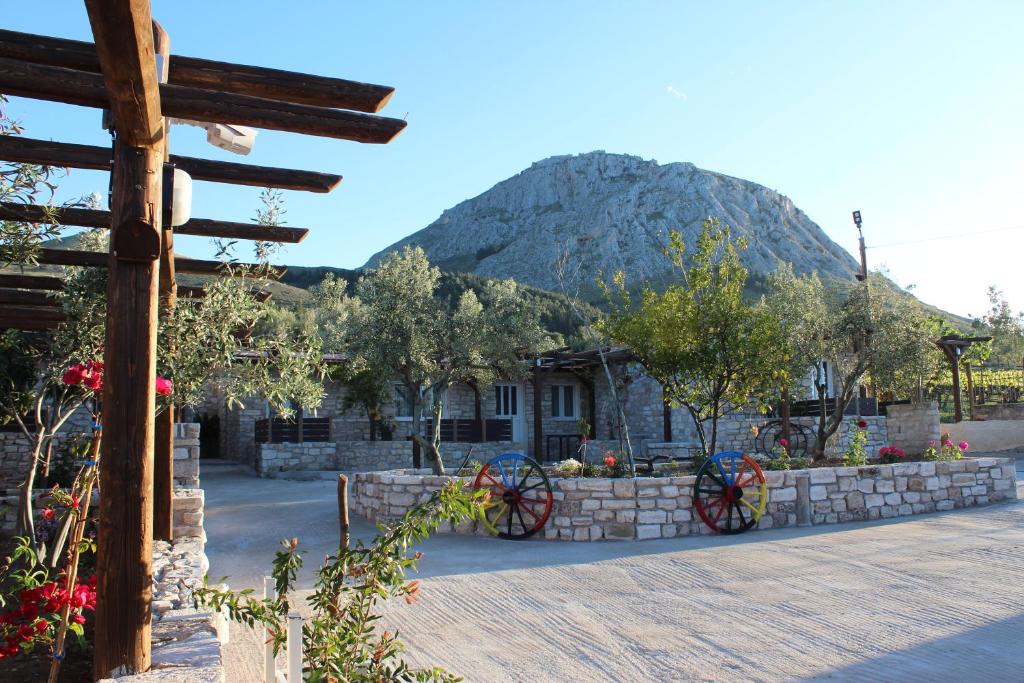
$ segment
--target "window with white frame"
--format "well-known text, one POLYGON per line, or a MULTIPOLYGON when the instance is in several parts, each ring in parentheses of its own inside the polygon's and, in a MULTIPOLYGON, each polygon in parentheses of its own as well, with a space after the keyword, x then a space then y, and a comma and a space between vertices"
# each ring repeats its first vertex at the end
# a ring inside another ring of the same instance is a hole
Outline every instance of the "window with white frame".
POLYGON ((576 407, 575 385, 551 385, 551 416, 555 418, 566 419, 573 419, 577 418, 576 407))

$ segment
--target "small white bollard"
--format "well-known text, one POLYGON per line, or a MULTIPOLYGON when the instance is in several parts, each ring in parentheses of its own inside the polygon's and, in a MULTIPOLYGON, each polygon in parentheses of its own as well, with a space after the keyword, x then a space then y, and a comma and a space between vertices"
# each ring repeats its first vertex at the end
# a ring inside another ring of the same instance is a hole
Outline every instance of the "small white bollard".
POLYGON ((302 683, 302 619, 298 611, 290 611, 288 615, 287 630, 287 677, 288 683, 302 683))
MULTIPOLYGON (((276 666, 273 643, 267 642, 264 646, 264 683, 277 683, 276 666)), ((274 594, 274 582, 273 577, 265 576, 263 597, 266 599, 276 597, 274 594)), ((269 642, 271 636, 269 628, 265 635, 269 642)))

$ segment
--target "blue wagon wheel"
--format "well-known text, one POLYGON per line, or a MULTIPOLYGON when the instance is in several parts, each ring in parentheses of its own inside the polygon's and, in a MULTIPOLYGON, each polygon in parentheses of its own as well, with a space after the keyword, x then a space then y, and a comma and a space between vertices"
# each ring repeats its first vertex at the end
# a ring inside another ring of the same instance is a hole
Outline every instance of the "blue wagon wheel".
POLYGON ((484 523, 491 533, 503 538, 522 539, 531 536, 544 527, 550 515, 553 505, 553 492, 549 481, 542 467, 533 459, 516 452, 508 452, 495 457, 485 464, 477 476, 474 485, 476 489, 489 489, 491 497, 484 510, 484 523))

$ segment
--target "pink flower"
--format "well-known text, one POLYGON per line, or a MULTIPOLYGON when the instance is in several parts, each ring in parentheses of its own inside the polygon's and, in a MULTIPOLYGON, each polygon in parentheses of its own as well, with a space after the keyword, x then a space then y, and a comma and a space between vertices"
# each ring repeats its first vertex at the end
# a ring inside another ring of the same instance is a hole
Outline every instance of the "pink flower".
POLYGON ((170 380, 158 375, 155 381, 155 390, 158 395, 165 396, 169 396, 173 390, 173 382, 170 380))
POLYGON ((777 441, 779 445, 784 448, 788 447, 789 443, 789 441, 785 438, 781 438, 777 441))
POLYGON ((609 455, 604 458, 604 463, 606 467, 611 468, 615 466, 616 462, 616 458, 612 455, 609 455))
POLYGON ((961 451, 967 451, 969 447, 969 443, 965 441, 961 441, 958 445, 961 451))
POLYGON ((936 445, 936 441, 934 440, 929 440, 928 445, 929 447, 934 448, 936 445))
POLYGON ((41 511, 42 518, 45 520, 52 520, 55 515, 55 510, 51 508, 47 507, 41 511))

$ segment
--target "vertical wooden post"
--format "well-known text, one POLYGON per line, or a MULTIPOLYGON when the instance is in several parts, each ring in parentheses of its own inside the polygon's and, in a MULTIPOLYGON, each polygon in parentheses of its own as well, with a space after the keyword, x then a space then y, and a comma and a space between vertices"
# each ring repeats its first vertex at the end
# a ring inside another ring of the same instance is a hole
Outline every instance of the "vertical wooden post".
POLYGON ((97 592, 94 673, 98 679, 147 671, 151 664, 151 632, 155 369, 158 298, 158 261, 160 256, 162 169, 166 144, 154 54, 152 17, 148 0, 85 0, 116 133, 111 180, 111 226, 104 361, 106 366, 103 393, 104 434, 100 472, 100 519, 97 549, 97 592))
MULTIPOLYGON (((782 437, 786 439, 787 443, 791 443, 790 434, 790 405, 788 388, 783 387, 781 394, 781 408, 780 413, 782 428, 782 437)), ((786 451, 789 452, 788 446, 786 451)))
POLYGON ((965 366, 967 383, 968 399, 970 414, 970 420, 974 421, 975 409, 975 404, 976 404, 974 392, 973 380, 971 364, 966 362, 965 366))
POLYGON ((670 402, 664 387, 662 387, 663 425, 663 441, 666 443, 671 443, 673 439, 671 417, 671 407, 670 402))
POLYGON ((340 536, 339 541, 339 548, 342 550, 348 550, 350 543, 350 533, 347 485, 348 481, 345 474, 338 474, 337 492, 340 536))
MULTIPOLYGON (((173 468, 175 411, 173 406, 168 406, 164 412, 156 416, 154 452, 154 504, 153 535, 156 540, 172 541, 173 535, 173 468)), ((162 189, 162 235, 160 257, 159 294, 162 306, 161 317, 171 316, 176 305, 176 285, 173 250, 173 230, 170 223, 170 190, 165 172, 164 179, 165 185, 162 189)), ((165 30, 154 20, 153 35, 155 52, 162 58, 159 64, 161 68, 160 81, 166 83, 170 56, 170 40, 165 30)), ((165 122, 164 162, 168 157, 166 138, 170 126, 165 122)))
POLYGON ((112 227, 105 346, 105 383, 103 391, 104 441, 101 463, 100 530, 98 538, 95 674, 102 679, 116 672, 141 673, 151 668, 151 630, 155 381, 161 172, 163 161, 163 146, 137 147, 118 140, 115 149, 112 183, 112 227), (152 239, 158 249, 148 254, 138 249, 142 234, 152 239))
POLYGON ((534 429, 534 457, 539 462, 543 462, 544 458, 543 439, 542 396, 542 373, 539 367, 533 366, 533 380, 534 396, 533 407, 534 429))

